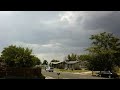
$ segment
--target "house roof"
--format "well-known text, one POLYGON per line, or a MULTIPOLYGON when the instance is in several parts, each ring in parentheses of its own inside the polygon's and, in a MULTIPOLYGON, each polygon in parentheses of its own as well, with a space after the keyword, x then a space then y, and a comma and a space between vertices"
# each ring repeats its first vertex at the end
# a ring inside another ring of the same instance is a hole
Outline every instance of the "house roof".
POLYGON ((51 64, 58 64, 62 62, 60 62, 51 62, 51 64))
POLYGON ((68 61, 65 63, 70 64, 74 64, 80 62, 78 61, 68 61))

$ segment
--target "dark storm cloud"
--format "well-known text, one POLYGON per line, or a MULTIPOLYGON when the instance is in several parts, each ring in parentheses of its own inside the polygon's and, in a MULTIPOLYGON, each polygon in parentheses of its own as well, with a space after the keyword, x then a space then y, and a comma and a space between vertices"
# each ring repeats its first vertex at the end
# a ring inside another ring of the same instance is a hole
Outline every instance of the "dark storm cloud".
MULTIPOLYGON (((91 30, 95 30, 102 29, 107 32, 112 32, 118 34, 118 32, 120 36, 120 30, 119 32, 120 26, 120 12, 116 11, 111 11, 113 12, 107 11, 106 12, 104 11, 103 15, 102 15, 98 17, 97 18, 97 13, 95 18, 95 16, 91 16, 87 19, 84 21, 83 25, 85 29, 91 30), (104 14, 107 13, 109 14, 104 14)), ((103 13, 100 13, 98 10, 99 14, 101 14, 103 13)), ((92 13, 96 13, 98 12, 94 12, 92 13)))

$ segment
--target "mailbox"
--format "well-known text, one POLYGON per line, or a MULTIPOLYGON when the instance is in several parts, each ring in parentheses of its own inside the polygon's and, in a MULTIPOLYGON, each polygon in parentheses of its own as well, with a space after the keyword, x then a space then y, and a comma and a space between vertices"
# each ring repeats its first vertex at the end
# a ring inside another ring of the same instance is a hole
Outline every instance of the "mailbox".
POLYGON ((57 73, 57 75, 60 75, 60 73, 57 73))
POLYGON ((57 73, 58 77, 59 80, 59 77, 60 73, 57 73))

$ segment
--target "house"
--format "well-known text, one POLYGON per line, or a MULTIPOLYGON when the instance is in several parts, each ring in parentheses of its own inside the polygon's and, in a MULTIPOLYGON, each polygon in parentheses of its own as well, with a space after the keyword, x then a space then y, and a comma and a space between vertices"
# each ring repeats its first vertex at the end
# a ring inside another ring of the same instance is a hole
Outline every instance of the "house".
POLYGON ((51 63, 51 67, 58 68, 59 68, 59 64, 62 62, 51 62, 50 65, 51 63))
POLYGON ((51 67, 62 69, 67 69, 76 70, 80 70, 82 68, 86 68, 86 66, 87 62, 85 61, 71 61, 65 60, 67 61, 57 62, 52 62, 50 63, 51 67))
POLYGON ((70 69, 75 70, 80 69, 80 62, 78 61, 66 61, 65 64, 66 62, 65 67, 65 69, 70 69))
POLYGON ((62 69, 66 68, 65 67, 65 62, 52 62, 50 63, 51 67, 62 69))

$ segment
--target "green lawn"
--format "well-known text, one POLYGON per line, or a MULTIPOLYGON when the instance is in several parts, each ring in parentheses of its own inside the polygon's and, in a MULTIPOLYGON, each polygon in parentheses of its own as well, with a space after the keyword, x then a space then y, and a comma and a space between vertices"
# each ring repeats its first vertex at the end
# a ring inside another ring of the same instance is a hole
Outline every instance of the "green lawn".
POLYGON ((120 74, 120 67, 119 70, 117 73, 119 76, 120 74))
POLYGON ((79 70, 71 70, 59 69, 55 69, 55 71, 66 72, 70 72, 77 73, 86 72, 90 70, 83 70, 85 69, 79 70))

